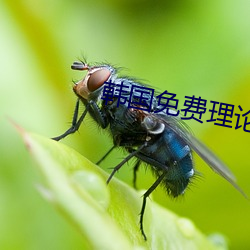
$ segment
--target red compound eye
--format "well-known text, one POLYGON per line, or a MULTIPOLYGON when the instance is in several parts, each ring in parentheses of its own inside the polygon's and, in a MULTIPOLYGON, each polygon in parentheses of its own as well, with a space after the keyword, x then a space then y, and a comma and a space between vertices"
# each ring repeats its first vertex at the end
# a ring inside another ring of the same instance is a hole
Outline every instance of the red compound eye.
POLYGON ((108 69, 103 68, 103 69, 98 70, 91 74, 88 80, 87 85, 89 91, 92 92, 96 90, 102 86, 103 85, 105 81, 107 81, 111 73, 108 69))

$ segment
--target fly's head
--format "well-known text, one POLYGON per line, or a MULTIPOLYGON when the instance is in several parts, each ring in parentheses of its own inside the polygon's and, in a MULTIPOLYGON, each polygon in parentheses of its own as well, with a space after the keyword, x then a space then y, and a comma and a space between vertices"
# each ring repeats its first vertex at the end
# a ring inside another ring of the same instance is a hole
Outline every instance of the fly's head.
POLYGON ((81 80, 74 85, 73 89, 76 95, 82 99, 86 100, 93 99, 98 99, 98 98, 100 94, 100 90, 102 90, 105 82, 109 80, 111 77, 115 75, 115 69, 112 67, 108 65, 93 66, 89 66, 88 64, 81 62, 74 62, 71 67, 74 70, 86 70, 87 72, 86 76, 81 80))

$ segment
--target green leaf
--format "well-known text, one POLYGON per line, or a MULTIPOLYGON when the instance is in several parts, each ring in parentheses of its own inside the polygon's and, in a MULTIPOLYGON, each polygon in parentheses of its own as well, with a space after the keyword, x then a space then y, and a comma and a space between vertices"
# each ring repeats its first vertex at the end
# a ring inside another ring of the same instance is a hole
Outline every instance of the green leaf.
POLYGON ((182 218, 158 205, 148 198, 144 220, 144 227, 148 240, 145 242, 139 229, 139 213, 141 208, 143 192, 139 192, 113 177, 109 185, 106 185, 108 174, 85 158, 74 150, 56 141, 23 131, 19 128, 25 143, 30 153, 38 164, 37 165, 44 177, 46 187, 40 185, 39 190, 48 201, 54 204, 57 209, 80 231, 84 239, 85 245, 82 249, 106 249, 110 250, 149 249, 226 249, 225 244, 213 244, 207 237, 201 233, 189 219, 182 218))

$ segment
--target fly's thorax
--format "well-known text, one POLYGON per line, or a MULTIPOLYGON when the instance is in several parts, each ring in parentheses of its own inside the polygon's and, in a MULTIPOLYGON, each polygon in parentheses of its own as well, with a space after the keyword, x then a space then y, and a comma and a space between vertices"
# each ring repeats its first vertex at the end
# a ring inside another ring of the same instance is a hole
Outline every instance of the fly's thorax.
POLYGON ((145 117, 142 123, 142 126, 151 134, 159 134, 163 133, 164 129, 165 129, 165 125, 159 120, 158 120, 153 116, 149 115, 145 117))

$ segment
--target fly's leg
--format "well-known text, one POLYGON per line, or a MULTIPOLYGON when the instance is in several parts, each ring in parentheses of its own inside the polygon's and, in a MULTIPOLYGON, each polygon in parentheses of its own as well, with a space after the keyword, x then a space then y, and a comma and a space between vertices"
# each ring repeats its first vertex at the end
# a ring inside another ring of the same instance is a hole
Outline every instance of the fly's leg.
POLYGON ((102 112, 97 104, 97 103, 92 100, 91 99, 88 103, 89 107, 89 111, 92 116, 93 116, 96 121, 103 129, 107 127, 108 124, 106 115, 102 112))
POLYGON ((108 184, 116 172, 127 162, 139 152, 148 144, 146 143, 144 143, 144 144, 140 146, 137 150, 135 150, 128 155, 125 159, 114 168, 107 181, 107 185, 108 184))
POLYGON ((111 153, 116 146, 114 145, 101 159, 95 164, 98 165, 111 153))
POLYGON ((98 106, 94 101, 90 101, 86 106, 86 108, 80 117, 78 121, 77 119, 78 119, 79 108, 80 100, 78 99, 76 103, 71 127, 64 133, 61 135, 57 137, 51 138, 54 140, 58 141, 62 139, 70 134, 75 133, 79 128, 81 124, 87 113, 88 112, 89 112, 94 115, 94 116, 96 120, 101 126, 102 128, 106 128, 108 124, 106 118, 106 117, 102 112, 98 106))
POLYGON ((146 201, 147 197, 151 194, 162 181, 165 176, 167 172, 163 172, 163 174, 161 174, 149 189, 144 193, 143 198, 142 206, 140 214, 140 229, 142 234, 144 238, 144 240, 147 240, 147 238, 143 228, 143 219, 146 206, 146 201))
POLYGON ((76 103, 71 127, 64 133, 62 135, 52 138, 54 140, 58 141, 75 132, 78 130, 82 122, 88 111, 88 105, 85 110, 80 117, 78 121, 77 118, 78 120, 79 104, 79 98, 76 103))
POLYGON ((139 160, 137 160, 135 165, 133 169, 133 186, 136 190, 137 189, 136 186, 137 172, 141 163, 141 161, 139 160))

